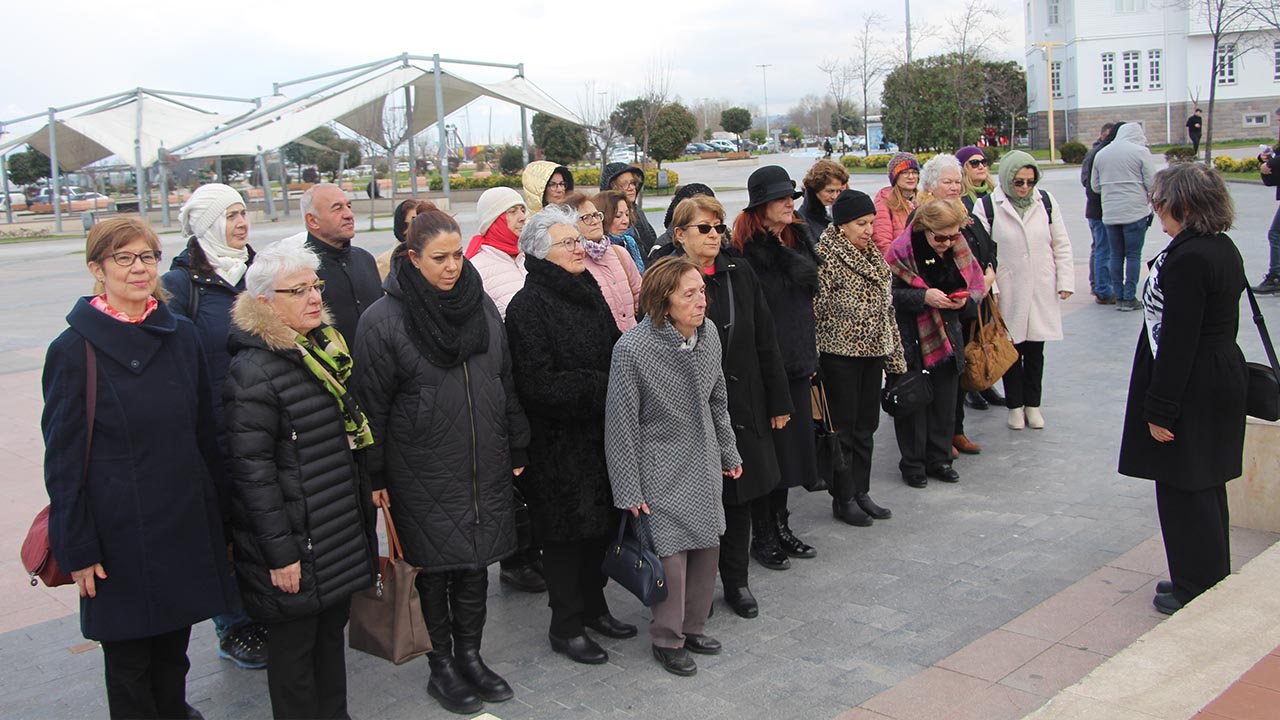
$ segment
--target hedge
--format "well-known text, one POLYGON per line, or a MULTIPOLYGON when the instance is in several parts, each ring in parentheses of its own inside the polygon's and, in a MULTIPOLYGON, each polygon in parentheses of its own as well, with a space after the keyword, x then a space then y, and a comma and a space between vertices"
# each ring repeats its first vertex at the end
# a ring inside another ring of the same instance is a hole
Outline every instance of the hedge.
POLYGON ((1196 152, 1192 146, 1175 146, 1167 149, 1165 155, 1166 160, 1171 164, 1181 162, 1188 162, 1195 159, 1196 152))
MULTIPOLYGON (((592 189, 599 187, 600 177, 600 168, 576 168, 573 172, 575 189, 590 195, 592 189)), ((647 190, 657 190, 658 172, 655 166, 646 170, 644 186, 647 190)), ((666 170, 668 177, 667 185, 669 190, 673 190, 679 183, 679 176, 677 172, 672 170, 666 170)))
POLYGON ((1220 172, 1241 173, 1250 173, 1259 172, 1260 168, 1260 161, 1256 158, 1246 158, 1239 161, 1227 156, 1218 156, 1214 158, 1214 165, 1220 172))
POLYGON ((1081 164, 1089 149, 1083 144, 1077 141, 1071 141, 1066 143, 1061 147, 1060 152, 1061 158, 1065 163, 1076 164, 1081 164))

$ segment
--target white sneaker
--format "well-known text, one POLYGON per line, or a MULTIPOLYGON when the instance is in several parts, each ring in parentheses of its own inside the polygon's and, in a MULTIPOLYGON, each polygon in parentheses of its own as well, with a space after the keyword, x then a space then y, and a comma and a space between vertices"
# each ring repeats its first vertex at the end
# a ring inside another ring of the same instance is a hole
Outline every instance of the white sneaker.
POLYGON ((1013 408, 1008 410, 1008 428, 1015 430, 1021 430, 1025 428, 1026 424, 1026 417, 1024 412, 1024 408, 1013 408))
POLYGON ((1039 407, 1026 406, 1025 412, 1026 425, 1033 429, 1043 429, 1045 426, 1044 420, 1039 407))

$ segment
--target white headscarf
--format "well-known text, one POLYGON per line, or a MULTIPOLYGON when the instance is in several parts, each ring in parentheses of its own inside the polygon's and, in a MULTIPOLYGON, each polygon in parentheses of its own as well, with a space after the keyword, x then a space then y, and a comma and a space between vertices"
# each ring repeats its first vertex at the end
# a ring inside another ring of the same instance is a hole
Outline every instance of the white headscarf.
POLYGON ((224 184, 207 184, 198 188, 183 206, 179 215, 182 232, 189 237, 195 237, 214 271, 231 285, 236 285, 245 274, 249 257, 247 247, 237 249, 229 246, 226 241, 226 211, 232 205, 245 203, 239 192, 224 184))

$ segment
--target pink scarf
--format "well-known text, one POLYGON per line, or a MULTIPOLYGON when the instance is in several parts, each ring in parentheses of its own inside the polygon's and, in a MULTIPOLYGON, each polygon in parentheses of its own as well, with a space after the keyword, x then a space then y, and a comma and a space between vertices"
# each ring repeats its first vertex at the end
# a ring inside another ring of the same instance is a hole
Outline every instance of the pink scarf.
POLYGON ((94 297, 89 301, 92 306, 116 320, 132 324, 139 324, 145 321, 149 315, 157 309, 158 305, 158 301, 153 297, 148 297, 145 304, 145 308, 143 314, 137 318, 132 318, 126 314, 114 308, 107 302, 106 295, 102 294, 94 297))
MULTIPOLYGON (((945 322, 939 309, 926 305, 926 311, 917 314, 916 320, 921 353, 925 368, 932 368, 953 355, 955 351, 945 331, 945 322)), ((928 285, 919 275, 912 244, 913 225, 909 224, 890 246, 885 257, 894 275, 914 288, 928 289, 928 285)), ((951 257, 965 279, 973 301, 978 302, 986 291, 982 269, 974 258, 966 240, 962 237, 952 246, 951 257)))

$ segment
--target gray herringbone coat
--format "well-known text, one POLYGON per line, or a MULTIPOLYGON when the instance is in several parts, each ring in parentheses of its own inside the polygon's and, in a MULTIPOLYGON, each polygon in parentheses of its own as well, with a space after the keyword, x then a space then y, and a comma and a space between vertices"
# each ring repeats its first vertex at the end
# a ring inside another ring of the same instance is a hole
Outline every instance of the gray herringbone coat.
POLYGON ((697 332, 697 344, 691 349, 682 347, 684 338, 668 323, 657 329, 648 317, 624 334, 614 347, 606 403, 606 453, 615 506, 625 509, 647 503, 651 511, 651 526, 658 556, 665 557, 684 550, 716 547, 725 528, 721 472, 742 464, 728 412, 726 385, 721 366, 721 345, 715 325, 707 319, 697 332))

